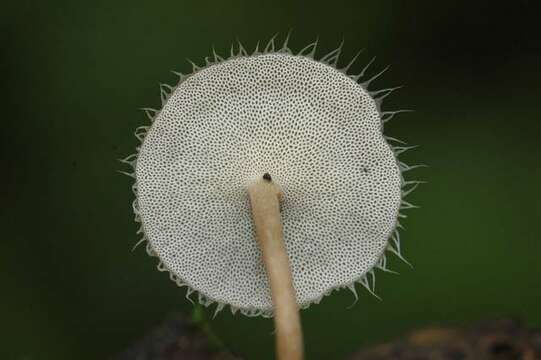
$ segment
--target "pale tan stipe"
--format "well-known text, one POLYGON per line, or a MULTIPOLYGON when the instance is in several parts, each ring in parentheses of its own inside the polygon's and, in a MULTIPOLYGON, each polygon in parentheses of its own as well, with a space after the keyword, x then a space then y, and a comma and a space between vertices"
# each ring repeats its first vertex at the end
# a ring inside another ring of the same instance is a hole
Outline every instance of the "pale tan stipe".
POLYGON ((276 355, 279 360, 303 360, 303 342, 299 311, 296 299, 288 257, 284 243, 279 203, 282 199, 283 195, 279 186, 273 182, 268 174, 265 174, 265 178, 261 178, 250 185, 248 189, 256 231, 257 240, 262 251, 263 260, 270 283, 273 305, 276 335, 276 355))

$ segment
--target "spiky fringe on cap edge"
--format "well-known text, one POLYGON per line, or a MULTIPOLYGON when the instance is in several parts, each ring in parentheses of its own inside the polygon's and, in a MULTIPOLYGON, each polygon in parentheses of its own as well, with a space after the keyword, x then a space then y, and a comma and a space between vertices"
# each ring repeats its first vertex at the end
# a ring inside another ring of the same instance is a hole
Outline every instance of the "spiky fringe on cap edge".
MULTIPOLYGON (((372 91, 368 90, 370 83, 381 75, 387 70, 388 66, 378 73, 367 80, 359 81, 364 78, 365 73, 376 58, 372 58, 359 74, 353 75, 347 73, 349 69, 363 50, 358 52, 344 68, 338 68, 337 64, 344 42, 342 41, 338 47, 319 59, 314 58, 318 43, 318 39, 295 54, 288 48, 289 32, 281 47, 277 49, 275 43, 276 34, 269 41, 264 49, 260 52, 258 42, 254 51, 250 55, 238 40, 237 53, 232 43, 229 57, 224 59, 212 48, 213 58, 205 57, 205 65, 200 67, 188 59, 192 66, 192 74, 184 74, 173 71, 180 79, 175 86, 160 83, 160 94, 162 109, 166 103, 169 97, 181 83, 194 74, 203 69, 214 64, 241 57, 252 56, 274 53, 282 53, 307 57, 315 61, 321 62, 333 67, 361 85, 374 101, 381 119, 381 132, 395 156, 400 173, 402 186, 402 193, 401 202, 396 223, 389 237, 388 244, 373 267, 357 279, 348 284, 341 284, 330 288, 316 299, 300 304, 301 309, 306 309, 312 304, 319 304, 321 299, 336 290, 347 288, 353 293, 356 302, 358 297, 354 283, 359 283, 377 298, 381 300, 375 292, 375 268, 390 273, 398 274, 387 268, 387 262, 386 251, 394 254, 406 264, 411 265, 402 255, 400 244, 399 228, 403 228, 398 219, 407 217, 401 211, 417 207, 404 199, 424 181, 405 181, 403 173, 427 165, 408 165, 398 160, 398 155, 417 146, 406 146, 405 142, 391 137, 385 136, 383 130, 384 124, 398 114, 413 111, 409 110, 381 111, 382 100, 402 86, 372 91), (392 146, 392 142, 400 144, 392 146)), ((242 308, 220 302, 207 296, 183 281, 165 266, 160 259, 157 266, 158 271, 168 272, 170 279, 180 287, 187 287, 186 297, 190 302, 194 303, 190 296, 195 293, 200 304, 207 307, 217 302, 214 317, 228 305, 233 315, 238 311, 247 316, 254 316, 273 317, 272 309, 242 308)), ((137 183, 135 173, 137 158, 147 132, 150 126, 141 126, 135 129, 134 135, 140 142, 135 153, 119 161, 132 167, 133 172, 118 171, 135 179, 132 188, 135 198, 132 204, 133 210, 135 216, 134 220, 141 224, 136 234, 142 234, 142 238, 133 246, 132 251, 143 242, 147 241, 146 250, 149 256, 158 257, 157 253, 153 250, 150 242, 146 236, 137 201, 137 183)), ((141 108, 152 123, 159 114, 161 110, 149 108, 141 108)))

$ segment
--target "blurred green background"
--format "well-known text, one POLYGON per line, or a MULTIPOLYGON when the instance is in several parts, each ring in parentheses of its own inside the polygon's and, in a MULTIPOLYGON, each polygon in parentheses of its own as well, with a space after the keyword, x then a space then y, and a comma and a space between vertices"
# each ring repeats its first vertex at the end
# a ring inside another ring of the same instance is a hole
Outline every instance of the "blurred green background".
MULTIPOLYGON (((429 163, 430 168, 416 170, 412 177, 429 181, 410 197, 422 208, 410 211, 402 238, 406 257, 415 265, 413 270, 392 257, 391 266, 402 274, 398 276, 378 273, 377 293, 383 298, 382 303, 363 290, 357 304, 347 308, 355 300, 349 291, 340 291, 302 313, 308 359, 338 359, 363 346, 391 339, 413 328, 430 325, 456 325, 496 317, 518 317, 532 326, 541 326, 541 238, 537 227, 541 219, 540 74, 541 55, 537 19, 529 1, 504 2, 362 1, 167 1, 163 2, 109 1, 81 2, 76 1, 11 1, 2 5, 1 23, 2 121, 0 161, 2 247, 0 252, 2 293, 0 299, 1 359, 104 359, 119 353, 174 311, 192 312, 181 290, 155 269, 156 260, 148 257, 142 248, 131 254, 130 249, 137 240, 131 207, 131 180, 115 172, 122 167, 115 159, 131 154, 137 144, 132 131, 147 121, 139 106, 159 107, 159 82, 174 83, 175 77, 168 70, 190 71, 187 57, 201 64, 213 44, 224 56, 237 36, 248 49, 278 32, 292 31, 291 47, 298 50, 319 35, 321 56, 345 40, 343 64, 360 48, 366 49, 354 69, 359 70, 373 56, 377 56, 372 74, 390 64, 390 69, 373 87, 407 85, 389 98, 383 109, 413 108, 417 112, 398 116, 386 128, 387 134, 421 146, 403 157, 407 163, 429 163)), ((272 320, 231 315, 225 310, 210 325, 229 348, 251 359, 273 358, 272 320)))

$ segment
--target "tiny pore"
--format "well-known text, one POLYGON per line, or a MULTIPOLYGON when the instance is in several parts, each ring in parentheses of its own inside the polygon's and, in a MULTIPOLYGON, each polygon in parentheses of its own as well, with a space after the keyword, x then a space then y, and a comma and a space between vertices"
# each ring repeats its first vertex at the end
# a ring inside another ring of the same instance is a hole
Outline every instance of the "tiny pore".
POLYGON ((403 210, 416 207, 404 199, 422 182, 404 179, 404 173, 422 165, 407 165, 397 157, 412 146, 384 134, 385 123, 403 110, 382 110, 382 100, 399 87, 373 90, 369 84, 387 69, 369 77, 365 74, 372 61, 358 72, 352 72, 359 53, 345 65, 338 61, 343 45, 321 57, 316 56, 317 40, 296 53, 288 47, 288 38, 279 46, 273 37, 265 46, 248 52, 239 42, 226 58, 214 52, 202 66, 194 64, 191 74, 176 73, 180 78, 176 86, 161 85, 161 106, 159 110, 144 108, 151 124, 136 128, 135 135, 141 142, 134 154, 120 161, 132 166, 133 172, 124 172, 135 179, 133 208, 142 238, 137 244, 145 242, 148 254, 158 258, 158 269, 167 273, 177 285, 186 288, 186 297, 192 302, 192 297, 205 306, 215 306, 215 314, 228 305, 233 313, 238 311, 244 315, 274 317, 276 332, 276 356, 281 359, 303 359, 303 343, 298 309, 307 307, 338 289, 347 288, 357 297, 356 284, 360 285, 375 295, 375 269, 387 271, 387 253, 391 252, 403 260, 399 231, 403 210))

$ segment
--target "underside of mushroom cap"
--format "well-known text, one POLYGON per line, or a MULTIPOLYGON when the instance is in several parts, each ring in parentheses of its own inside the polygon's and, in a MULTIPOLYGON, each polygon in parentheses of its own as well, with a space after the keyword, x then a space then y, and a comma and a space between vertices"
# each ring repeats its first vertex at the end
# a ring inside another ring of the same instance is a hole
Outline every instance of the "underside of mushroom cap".
POLYGON ((339 48, 320 60, 313 59, 315 45, 293 55, 286 45, 277 51, 273 47, 248 55, 241 46, 238 53, 226 60, 216 57, 214 62, 182 78, 179 84, 165 93, 163 108, 152 116, 153 124, 139 133, 143 142, 134 158, 128 160, 135 168, 135 194, 134 211, 141 222, 148 252, 159 257, 161 270, 167 270, 177 283, 199 293, 199 300, 206 305, 216 301, 220 310, 226 303, 248 315, 272 315, 272 303, 269 286, 256 239, 247 188, 251 182, 268 172, 285 193, 281 208, 285 244, 289 256, 298 303, 303 307, 318 301, 334 289, 348 287, 353 290, 356 281, 373 290, 366 277, 377 267, 386 270, 384 253, 387 248, 401 256, 397 228, 406 184, 400 172, 408 167, 396 159, 401 148, 392 146, 383 134, 385 115, 379 108, 380 102, 367 89, 367 83, 358 84, 359 76, 347 75, 347 69, 336 69, 339 48))

